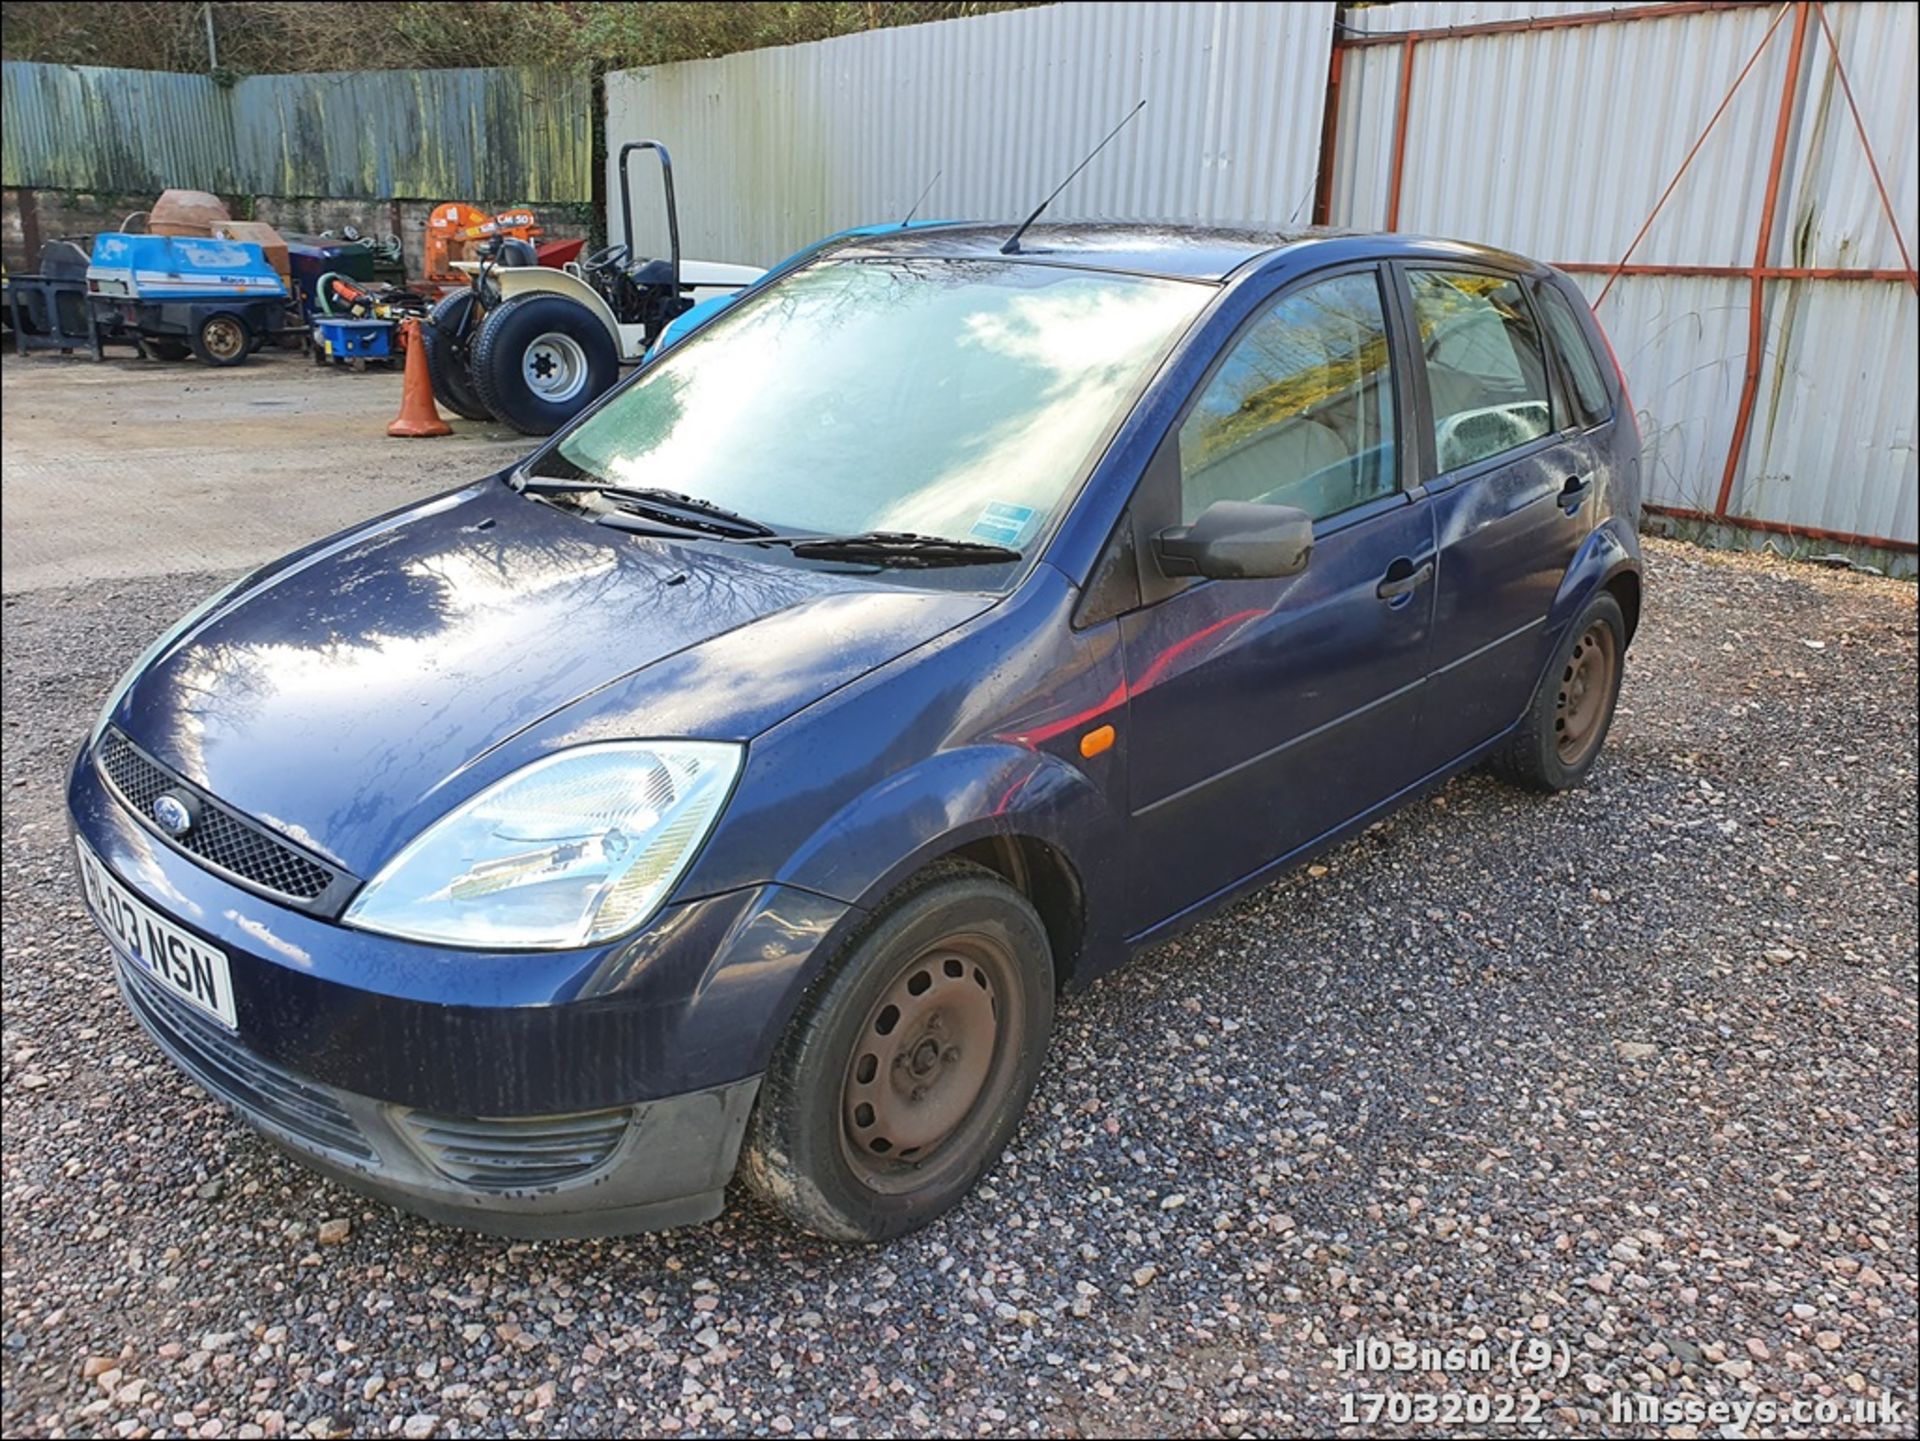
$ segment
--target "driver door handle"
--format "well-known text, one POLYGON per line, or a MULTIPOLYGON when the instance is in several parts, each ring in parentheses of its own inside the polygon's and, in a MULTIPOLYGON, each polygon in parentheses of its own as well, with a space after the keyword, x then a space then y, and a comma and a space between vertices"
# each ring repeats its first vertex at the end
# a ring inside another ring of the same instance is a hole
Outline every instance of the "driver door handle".
POLYGON ((1569 475, 1558 495, 1558 503, 1570 511, 1583 503, 1594 487, 1592 475, 1569 475))
POLYGON ((1433 578, 1435 568, 1432 560, 1425 561, 1416 566, 1408 558, 1402 557, 1394 561, 1376 588, 1376 595, 1382 599, 1392 600, 1407 596, 1433 578))

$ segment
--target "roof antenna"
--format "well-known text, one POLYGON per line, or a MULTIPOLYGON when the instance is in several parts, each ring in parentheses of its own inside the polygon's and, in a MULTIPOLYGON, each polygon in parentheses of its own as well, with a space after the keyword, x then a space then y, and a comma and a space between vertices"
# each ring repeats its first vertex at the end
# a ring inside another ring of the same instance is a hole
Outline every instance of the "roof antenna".
POLYGON ((1010 255, 1021 253, 1019 242, 1022 236, 1072 180, 1078 176, 1147 103, 1144 97, 1026 219, 1001 247, 1001 254, 1010 255))
POLYGON ((899 228, 904 229, 910 224, 933 187, 941 177, 943 170, 936 170, 935 174, 920 194, 910 209, 900 222, 899 228))

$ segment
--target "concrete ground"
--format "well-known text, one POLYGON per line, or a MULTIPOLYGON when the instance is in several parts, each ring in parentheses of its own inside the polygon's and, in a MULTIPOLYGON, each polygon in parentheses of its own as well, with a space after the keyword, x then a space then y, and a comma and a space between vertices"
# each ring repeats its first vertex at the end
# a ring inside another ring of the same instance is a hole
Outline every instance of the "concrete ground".
POLYGON ((105 363, 48 355, 0 358, 5 423, 0 428, 0 500, 5 503, 0 582, 6 593, 168 573, 242 569, 417 497, 492 471, 531 449, 536 442, 501 425, 452 418, 453 437, 400 441, 384 434, 400 405, 399 371, 322 369, 293 352, 265 351, 233 370, 216 371, 194 362, 148 362, 118 350, 105 363))
POLYGON ((175 367, 4 362, 6 578, 0 790, 0 1223, 0 1432, 7 1436, 1252 1435, 1912 1436, 1917 1338, 1916 621, 1913 585, 1650 540, 1648 603, 1608 748, 1585 787, 1548 798, 1467 775, 1060 1005, 1039 1090, 1008 1153, 949 1217, 881 1249, 834 1248, 788 1232, 739 1193, 713 1224, 610 1242, 515 1244, 417 1220, 343 1190, 271 1149, 168 1062, 128 1015, 81 901, 62 810, 62 776, 112 680, 174 616, 241 569, 362 515, 497 466, 527 444, 466 425, 458 441, 387 442, 398 380, 321 374, 278 360, 226 376, 175 367), (1356 1370, 1353 1349, 1367 1339, 1453 1348, 1473 1369, 1356 1370))

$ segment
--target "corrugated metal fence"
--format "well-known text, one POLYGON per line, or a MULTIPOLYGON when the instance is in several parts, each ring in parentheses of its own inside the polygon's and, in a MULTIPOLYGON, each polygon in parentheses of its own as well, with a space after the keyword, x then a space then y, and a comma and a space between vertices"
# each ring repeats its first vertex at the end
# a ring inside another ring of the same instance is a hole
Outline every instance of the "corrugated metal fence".
POLYGON ((0 177, 10 187, 145 195, 172 186, 251 195, 582 202, 592 194, 591 83, 585 73, 506 69, 350 72, 251 76, 226 88, 207 76, 7 61, 1 90, 0 177))
MULTIPOLYGON (((1420 2, 1351 9, 1330 61, 1331 5, 1068 4, 609 75, 607 145, 651 135, 673 147, 687 247, 702 257, 766 263, 833 230, 899 215, 936 170, 945 169, 921 213, 972 218, 1023 214, 1141 94, 1151 105, 1113 150, 1057 202, 1058 218, 1122 217, 1280 226, 1304 220, 1319 171, 1319 213, 1336 224, 1486 240, 1569 266, 1596 296, 1771 25, 1774 34, 1600 310, 1625 366, 1647 441, 1650 500, 1711 527, 1725 521, 1829 545, 1850 538, 1893 549, 1910 571, 1920 503, 1916 448, 1920 313, 1812 6, 1747 3, 1420 2), (1755 258, 1785 94, 1788 98, 1774 225, 1762 260, 1755 258), (1330 77, 1334 127, 1320 163, 1330 77)), ((1920 7, 1874 1, 1825 7, 1911 252, 1920 181, 1915 125, 1920 7)))
MULTIPOLYGON (((1068 4, 871 32, 803 45, 607 75, 609 166, 622 141, 655 136, 673 151, 682 234, 690 254, 765 265, 834 230, 899 218, 939 171, 921 212, 928 217, 1017 217, 1027 212, 1144 96, 1149 107, 1057 204, 1057 218, 1138 218, 1207 223, 1306 220, 1313 197, 1333 12, 1331 3, 1285 4, 1068 4)), ((657 187, 636 185, 636 229, 645 237, 656 220, 638 209, 657 187)), ((618 176, 610 172, 607 195, 618 196, 618 176)))
MULTIPOLYGON (((1650 500, 1690 520, 1915 551, 1920 538, 1920 302, 1840 85, 1837 50, 1911 252, 1920 197, 1920 7, 1881 0, 1828 4, 1416 0, 1348 11, 1337 44, 1332 4, 1068 3, 607 76, 607 145, 653 135, 673 147, 687 248, 707 258, 767 263, 832 230, 899 216, 938 171, 922 214, 973 218, 1021 215, 1141 96, 1150 108, 1057 204, 1057 218, 1131 218, 1282 226, 1308 219, 1476 238, 1560 263, 1583 278, 1621 354, 1647 439, 1650 500), (1709 122, 1713 127, 1622 274, 1613 273, 1709 122)), ((405 71, 249 77, 226 89, 203 76, 6 62, 0 164, 6 186, 137 194, 180 184, 234 194, 585 201, 592 194, 591 85, 584 74, 513 70, 405 71)), ((636 228, 652 233, 657 187, 642 183, 636 228)))
MULTIPOLYGON (((1650 501, 1691 521, 1914 550, 1920 498, 1915 396, 1920 395, 1920 301, 1876 186, 1815 6, 1773 4, 1613 6, 1489 3, 1461 6, 1425 0, 1350 11, 1336 61, 1337 108, 1323 210, 1335 224, 1472 237, 1553 261, 1576 273, 1598 308, 1624 365, 1645 433, 1650 501), (1753 65, 1619 277, 1613 272, 1751 58, 1753 65), (1776 196, 1770 236, 1761 244, 1769 190, 1776 196)), ((1833 3, 1824 8, 1910 253, 1920 192, 1918 8, 1908 3, 1833 3)))

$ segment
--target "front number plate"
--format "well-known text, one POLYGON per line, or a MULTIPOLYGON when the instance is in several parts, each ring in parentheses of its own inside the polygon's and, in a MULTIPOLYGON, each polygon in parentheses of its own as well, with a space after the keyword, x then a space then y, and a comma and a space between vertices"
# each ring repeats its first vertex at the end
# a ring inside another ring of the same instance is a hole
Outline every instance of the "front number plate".
POLYGON ((228 1029, 237 1029, 228 957, 221 951, 197 939, 141 902, 113 877, 85 843, 76 837, 79 870, 87 903, 95 919, 119 951, 183 1001, 218 1019, 228 1029))

